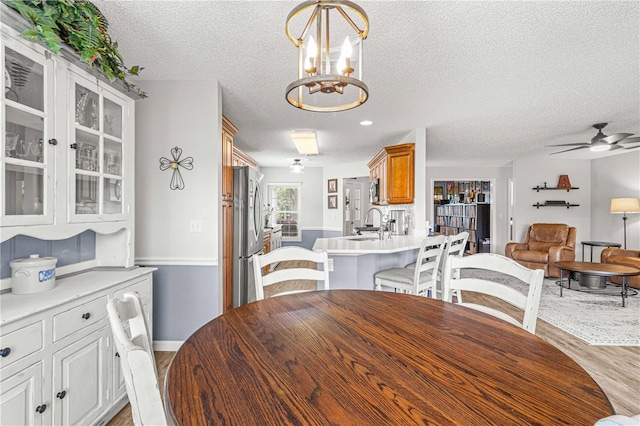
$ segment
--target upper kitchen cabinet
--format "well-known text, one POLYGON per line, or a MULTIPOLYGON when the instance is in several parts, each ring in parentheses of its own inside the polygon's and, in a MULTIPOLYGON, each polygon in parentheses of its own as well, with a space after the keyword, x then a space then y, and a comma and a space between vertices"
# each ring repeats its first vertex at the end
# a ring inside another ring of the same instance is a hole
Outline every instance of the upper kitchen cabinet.
POLYGON ((411 143, 384 147, 368 164, 371 180, 378 179, 379 202, 376 204, 408 204, 413 203, 414 199, 415 177, 415 167, 414 158, 415 144, 411 143))
POLYGON ((1 242, 20 234, 46 240, 70 238, 87 230, 96 231, 96 252, 99 265, 128 266, 133 265, 134 171, 134 99, 106 81, 85 71, 85 66, 68 51, 63 55, 52 55, 40 44, 27 41, 18 32, 25 26, 4 4, 3 9, 0 48, 0 64, 5 74, 5 89, 0 99, 0 186, 3 190, 0 196, 1 242))
POLYGON ((233 143, 233 139, 238 130, 225 116, 222 116, 222 195, 223 201, 233 201, 233 152, 234 148, 233 143))
POLYGON ((238 148, 234 146, 233 149, 233 166, 247 166, 251 167, 256 168, 258 167, 258 163, 251 157, 246 154, 238 148))

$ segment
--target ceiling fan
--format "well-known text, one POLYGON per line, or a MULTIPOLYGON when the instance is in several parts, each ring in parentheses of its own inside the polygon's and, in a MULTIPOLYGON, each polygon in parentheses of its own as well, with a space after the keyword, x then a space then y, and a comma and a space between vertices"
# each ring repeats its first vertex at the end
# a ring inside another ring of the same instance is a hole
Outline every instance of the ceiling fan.
POLYGON ((576 143, 552 145, 548 145, 548 147, 563 146, 574 146, 572 148, 552 153, 550 155, 582 149, 589 148, 593 152, 607 151, 617 149, 629 149, 640 148, 640 137, 636 136, 632 138, 633 134, 627 133, 617 133, 610 136, 605 135, 601 130, 609 123, 597 123, 592 126, 599 131, 589 142, 585 143, 576 143))

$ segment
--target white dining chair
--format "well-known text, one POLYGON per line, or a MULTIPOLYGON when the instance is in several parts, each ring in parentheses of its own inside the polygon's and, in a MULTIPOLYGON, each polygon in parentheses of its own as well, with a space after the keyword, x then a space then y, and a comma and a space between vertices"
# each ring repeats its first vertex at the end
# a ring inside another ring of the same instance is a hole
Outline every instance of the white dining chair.
POLYGON ((482 253, 469 256, 448 258, 445 264, 443 287, 445 301, 452 302, 454 292, 468 291, 486 294, 500 299, 524 311, 522 322, 499 310, 482 305, 470 303, 458 303, 461 305, 484 312, 521 327, 535 335, 535 330, 544 274, 543 270, 539 269, 533 270, 522 266, 513 260, 502 255, 487 253, 482 253), (453 271, 457 269, 471 269, 469 268, 498 272, 518 279, 528 285, 528 290, 525 294, 510 286, 497 282, 477 277, 471 278, 455 278, 453 271))
POLYGON ((415 264, 414 268, 399 267, 386 269, 378 272, 374 275, 374 280, 375 290, 382 290, 382 286, 390 287, 403 292, 415 295, 421 295, 434 298, 436 297, 436 288, 438 268, 448 237, 441 236, 428 237, 422 240, 420 248, 415 264))
MULTIPOLYGON (((443 278, 443 271, 447 257, 454 256, 462 257, 464 253, 469 235, 469 233, 465 231, 454 235, 448 236, 438 267, 436 290, 436 299, 442 299, 443 278)), ((414 262, 404 267, 412 269, 415 268, 416 263, 414 262)), ((453 271, 455 277, 459 277, 459 270, 453 271)), ((458 300, 461 301, 460 297, 458 300)))
POLYGON ((115 344, 120 360, 127 393, 131 407, 133 421, 135 425, 151 425, 158 426, 167 424, 158 382, 154 356, 146 319, 139 294, 127 292, 120 298, 114 298, 107 301, 107 309, 115 344))
POLYGON ((598 420, 593 426, 640 426, 640 414, 629 417, 622 415, 614 415, 603 418, 598 420))
POLYGON ((266 254, 253 255, 255 291, 257 301, 265 298, 265 287, 282 284, 271 296, 277 296, 321 289, 330 290, 328 264, 328 256, 326 251, 314 251, 299 247, 289 246, 279 248, 266 254), (296 288, 301 281, 315 282, 315 288, 296 288), (266 274, 262 274, 267 267, 266 274))

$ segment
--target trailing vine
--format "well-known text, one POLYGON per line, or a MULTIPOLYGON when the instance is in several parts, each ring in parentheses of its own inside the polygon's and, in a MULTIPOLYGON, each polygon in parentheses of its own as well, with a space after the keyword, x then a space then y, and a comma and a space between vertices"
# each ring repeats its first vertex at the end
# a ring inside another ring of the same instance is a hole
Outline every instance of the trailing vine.
POLYGON ((32 26, 22 32, 23 37, 31 41, 44 43, 50 51, 57 54, 61 48, 61 43, 66 43, 79 53, 83 62, 87 63, 90 69, 99 71, 111 81, 118 79, 122 81, 128 89, 136 93, 142 98, 146 97, 146 93, 142 92, 138 87, 125 80, 128 75, 138 75, 143 68, 136 65, 129 68, 125 66, 121 55, 118 51, 117 43, 112 41, 107 31, 108 27, 108 21, 97 7, 89 1, 81 0, 8 0, 7 4, 19 12, 32 26))

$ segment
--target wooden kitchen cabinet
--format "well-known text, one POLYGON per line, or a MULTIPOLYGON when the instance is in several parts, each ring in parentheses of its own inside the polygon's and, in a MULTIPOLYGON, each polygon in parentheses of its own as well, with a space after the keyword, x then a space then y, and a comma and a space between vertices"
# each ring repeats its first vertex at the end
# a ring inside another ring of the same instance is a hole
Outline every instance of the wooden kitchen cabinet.
POLYGON ((222 116, 222 197, 223 201, 233 201, 233 196, 233 139, 238 130, 225 116, 222 116))
MULTIPOLYGON (((271 250, 271 231, 265 229, 263 233, 263 254, 268 254, 271 250)), ((270 267, 270 265, 266 265, 262 270, 262 274, 264 275, 269 271, 270 267)))
POLYGON ((233 166, 247 166, 251 167, 256 168, 258 167, 258 163, 252 158, 246 154, 238 148, 234 146, 233 149, 233 166))
POLYGON ((233 139, 238 130, 225 116, 222 116, 222 211, 222 269, 223 303, 223 313, 233 308, 232 298, 233 282, 232 272, 233 268, 233 180, 234 152, 233 139))
POLYGON ((371 179, 379 179, 379 202, 376 204, 408 204, 413 203, 414 199, 415 183, 415 163, 414 158, 415 144, 409 143, 384 147, 368 164, 371 179))

